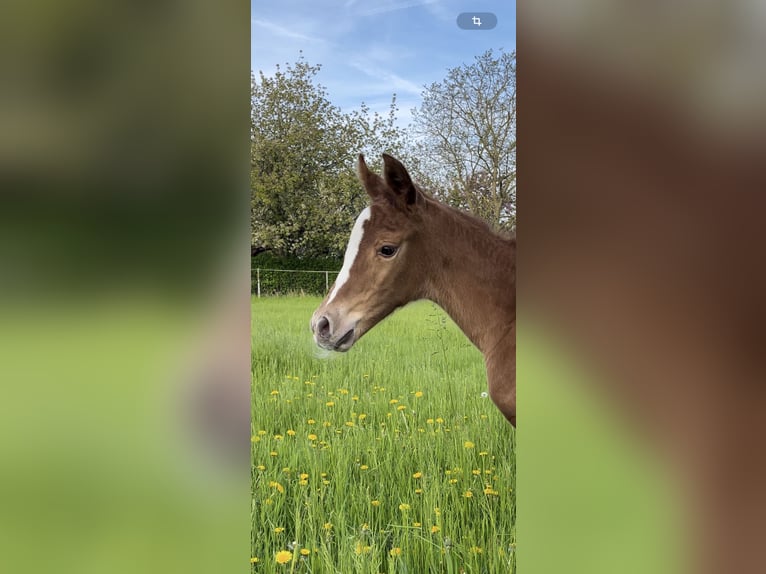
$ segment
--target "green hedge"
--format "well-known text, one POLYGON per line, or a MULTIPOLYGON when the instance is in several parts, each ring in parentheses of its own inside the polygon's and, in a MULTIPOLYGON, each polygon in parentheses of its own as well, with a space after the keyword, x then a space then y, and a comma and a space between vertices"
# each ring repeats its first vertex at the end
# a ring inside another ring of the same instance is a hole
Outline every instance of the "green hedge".
POLYGON ((257 288, 258 269, 260 269, 260 291, 262 296, 295 293, 317 295, 324 295, 327 291, 327 284, 332 285, 342 265, 342 261, 334 258, 303 258, 280 256, 267 252, 251 258, 251 291, 256 294, 257 288), (327 271, 330 273, 302 273, 290 272, 300 270, 327 271))

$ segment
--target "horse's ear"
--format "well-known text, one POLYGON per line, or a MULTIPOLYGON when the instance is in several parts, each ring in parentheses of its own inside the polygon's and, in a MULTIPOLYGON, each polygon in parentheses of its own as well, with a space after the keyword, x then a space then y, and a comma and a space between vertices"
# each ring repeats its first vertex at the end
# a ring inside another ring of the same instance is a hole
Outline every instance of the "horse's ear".
POLYGON ((380 176, 370 171, 365 162, 363 154, 358 154, 357 173, 359 179, 369 196, 374 199, 384 194, 384 188, 383 181, 380 176))
POLYGON ((384 166, 384 181, 389 188, 394 191, 399 201, 403 200, 407 206, 412 206, 420 199, 420 195, 404 165, 398 160, 387 154, 383 154, 384 166))

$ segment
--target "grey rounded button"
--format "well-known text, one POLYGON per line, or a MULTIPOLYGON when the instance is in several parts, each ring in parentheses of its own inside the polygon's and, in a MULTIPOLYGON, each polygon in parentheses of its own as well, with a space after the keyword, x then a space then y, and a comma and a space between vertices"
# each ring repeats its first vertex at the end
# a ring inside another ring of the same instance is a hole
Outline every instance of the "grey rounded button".
POLYGON ((459 14, 457 18, 458 27, 465 30, 490 30, 496 27, 497 23, 497 17, 495 14, 487 12, 465 12, 459 14))

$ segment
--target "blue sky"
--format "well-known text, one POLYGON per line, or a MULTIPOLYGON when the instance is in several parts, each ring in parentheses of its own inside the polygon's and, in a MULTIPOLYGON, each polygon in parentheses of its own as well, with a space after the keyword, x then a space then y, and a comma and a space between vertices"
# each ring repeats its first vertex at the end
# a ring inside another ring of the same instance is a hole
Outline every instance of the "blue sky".
POLYGON ((401 125, 409 121, 411 108, 418 106, 423 86, 443 79, 448 68, 472 62, 474 57, 491 48, 512 51, 516 43, 516 0, 486 0, 479 2, 454 0, 251 0, 251 68, 257 74, 260 69, 269 76, 277 65, 295 62, 301 49, 308 63, 323 65, 317 80, 328 89, 330 100, 345 111, 357 108, 363 100, 374 110, 386 112, 393 92, 397 93, 401 125), (494 30, 470 31, 459 29, 455 21, 460 12, 492 12, 497 15, 498 23, 494 30))

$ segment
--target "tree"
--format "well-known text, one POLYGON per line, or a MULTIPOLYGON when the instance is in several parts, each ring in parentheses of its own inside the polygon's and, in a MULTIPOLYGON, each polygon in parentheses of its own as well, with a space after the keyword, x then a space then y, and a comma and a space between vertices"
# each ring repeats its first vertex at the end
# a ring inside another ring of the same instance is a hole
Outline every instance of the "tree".
POLYGON ((382 150, 400 154, 405 146, 404 132, 396 126, 396 99, 393 95, 388 115, 373 114, 363 102, 359 109, 345 114, 330 102, 325 88, 314 81, 321 66, 311 65, 302 59, 283 70, 279 65, 271 78, 260 72, 258 81, 251 77, 252 120, 251 125, 251 242, 256 249, 272 249, 280 254, 299 256, 342 256, 354 219, 366 204, 367 198, 357 180, 354 170, 357 156, 360 152, 379 157, 382 150))
POLYGON ((422 166, 419 170, 427 174, 430 186, 439 198, 456 207, 468 210, 498 229, 510 229, 516 225, 516 105, 515 52, 509 53, 502 51, 496 56, 490 49, 470 64, 450 69, 445 80, 429 85, 422 94, 422 105, 414 111, 414 120, 422 166))

